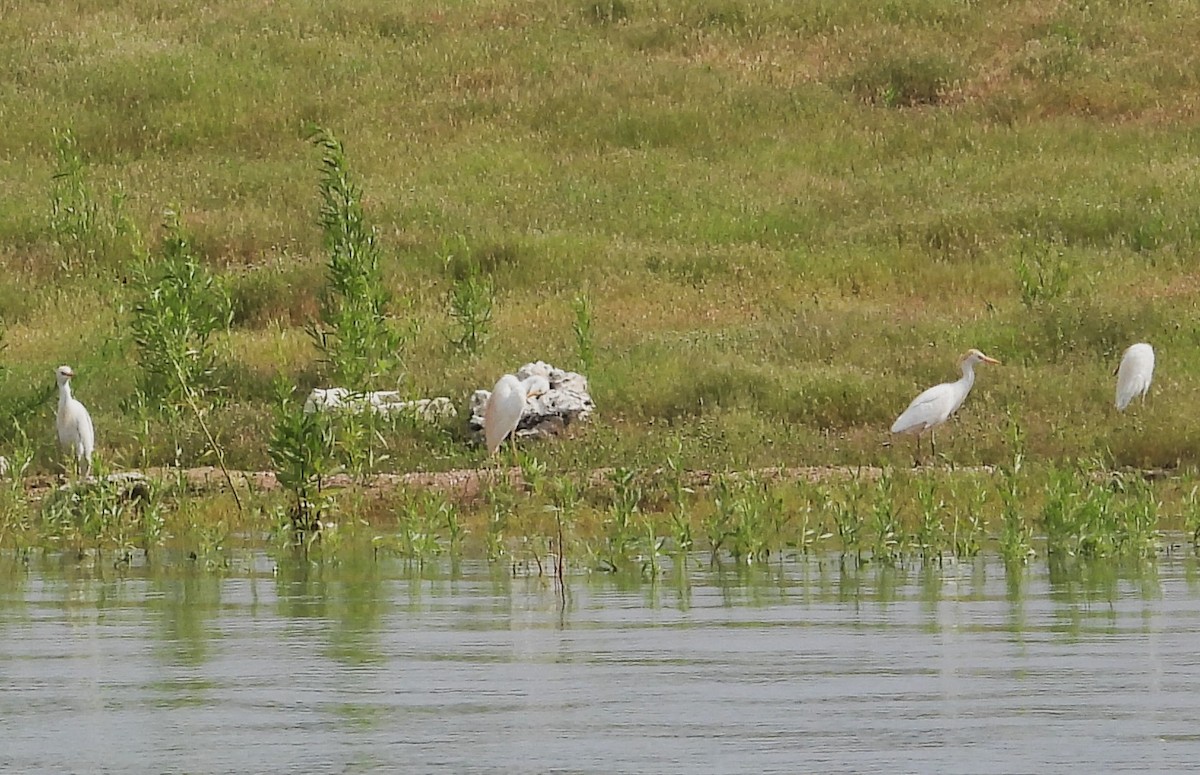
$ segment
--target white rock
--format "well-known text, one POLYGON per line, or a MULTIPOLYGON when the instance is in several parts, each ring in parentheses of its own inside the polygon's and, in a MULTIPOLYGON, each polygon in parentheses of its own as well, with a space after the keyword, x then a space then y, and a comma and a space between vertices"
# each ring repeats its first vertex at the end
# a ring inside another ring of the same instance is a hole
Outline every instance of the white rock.
MULTIPOLYGON (((431 423, 456 417, 458 413, 456 408, 448 397, 436 397, 431 399, 420 399, 404 402, 397 402, 385 405, 387 409, 381 413, 393 413, 410 412, 420 420, 431 423)), ((380 412, 383 407, 379 407, 375 410, 380 412)))
POLYGON ((398 391, 382 391, 362 393, 354 393, 345 388, 335 387, 326 389, 316 388, 311 391, 304 405, 304 413, 337 411, 357 414, 369 411, 384 416, 398 416, 408 412, 424 422, 434 422, 456 416, 458 412, 448 396, 404 401, 398 391))
POLYGON ((309 414, 319 411, 327 411, 344 407, 350 392, 343 388, 332 388, 328 389, 314 388, 307 397, 304 407, 304 413, 309 414))

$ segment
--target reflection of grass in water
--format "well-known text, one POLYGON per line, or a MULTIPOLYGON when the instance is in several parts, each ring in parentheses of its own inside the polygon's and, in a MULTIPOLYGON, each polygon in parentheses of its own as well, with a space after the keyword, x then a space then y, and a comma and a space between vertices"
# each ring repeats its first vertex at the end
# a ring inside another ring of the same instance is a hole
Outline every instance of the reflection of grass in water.
MULTIPOLYGON (((152 587, 156 593, 146 604, 159 610, 156 620, 161 628, 161 643, 158 648, 167 653, 171 661, 191 665, 203 664, 210 656, 210 643, 220 635, 213 625, 219 615, 222 599, 222 577, 217 573, 168 575, 160 573, 152 575, 152 587)), ((187 699, 186 693, 177 698, 181 702, 187 699)))
MULTIPOLYGON (((332 707, 333 714, 346 725, 358 731, 366 731, 384 728, 394 722, 395 714, 393 709, 384 704, 377 702, 373 703, 339 703, 332 707)), ((372 764, 371 754, 359 753, 354 763, 350 768, 352 770, 372 764)), ((383 761, 377 761, 375 765, 384 765, 383 761)))
MULTIPOLYGON (((148 682, 142 687, 158 695, 154 701, 156 707, 166 709, 195 708, 207 708, 212 706, 214 693, 220 691, 221 687, 219 683, 212 680, 185 677, 168 680, 148 682)), ((190 665, 201 665, 208 661, 205 655, 200 655, 188 661, 190 665)))
MULTIPOLYGON (((276 557, 274 575, 245 558, 262 550, 239 550, 228 574, 200 574, 178 565, 140 566, 126 574, 139 582, 131 585, 116 577, 106 580, 52 556, 37 556, 27 563, 0 557, 0 577, 39 578, 49 581, 51 590, 62 580, 73 611, 91 605, 128 607, 132 602, 153 610, 162 659, 173 664, 198 664, 212 657, 217 640, 230 635, 217 625, 223 611, 268 605, 267 615, 308 621, 326 633, 318 648, 324 656, 349 665, 377 664, 386 657, 380 633, 393 613, 420 616, 443 605, 447 599, 481 584, 483 594, 528 596, 553 609, 557 593, 554 584, 534 576, 512 577, 507 566, 471 561, 462 566, 446 557, 419 569, 401 560, 385 560, 362 548, 332 560, 322 560, 292 552, 276 557), (248 579, 252 590, 249 602, 240 591, 228 598, 231 579, 248 579), (149 585, 143 600, 143 581, 149 585)), ((1170 560, 1071 557, 1060 554, 1004 574, 1004 562, 995 554, 941 567, 915 561, 896 565, 839 563, 835 554, 792 557, 768 564, 708 563, 704 552, 696 552, 683 564, 670 557, 660 577, 649 577, 633 567, 613 574, 578 573, 568 582, 576 593, 588 588, 645 595, 645 605, 686 607, 695 588, 717 589, 727 605, 773 606, 786 598, 854 604, 919 600, 931 605, 945 598, 987 600, 1009 585, 1009 599, 1018 604, 1029 592, 1050 597, 1061 616, 1064 632, 1093 626, 1116 613, 1106 604, 1134 593, 1150 601, 1162 596, 1159 575, 1164 561, 1175 568, 1164 572, 1188 575, 1195 587, 1196 559, 1170 560)), ((5 603, 11 612, 23 605, 18 595, 5 603)), ((589 597, 585 591, 567 606, 589 597)))

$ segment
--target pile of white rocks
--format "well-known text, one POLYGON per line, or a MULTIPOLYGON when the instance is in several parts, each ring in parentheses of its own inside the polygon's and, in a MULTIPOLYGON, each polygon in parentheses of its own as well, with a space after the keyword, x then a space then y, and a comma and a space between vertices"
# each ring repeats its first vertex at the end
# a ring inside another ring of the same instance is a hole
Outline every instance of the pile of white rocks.
MULTIPOLYGON (((587 420, 596 407, 589 393, 587 379, 581 374, 560 369, 540 361, 525 364, 515 374, 518 380, 524 380, 532 376, 542 376, 549 382, 550 390, 529 398, 515 432, 517 437, 550 437, 558 434, 570 424, 587 420)), ((470 398, 470 416, 468 427, 474 438, 482 442, 485 409, 492 391, 479 388, 470 398)))
MULTIPOLYGON (((549 384, 549 389, 528 399, 515 433, 519 437, 547 437, 557 435, 569 425, 587 420, 595 407, 589 392, 587 380, 583 375, 554 367, 542 361, 524 364, 514 375, 521 381, 533 376, 543 377, 549 384)), ((452 401, 446 397, 403 400, 399 391, 356 392, 343 387, 313 388, 305 401, 304 410, 306 414, 315 412, 372 413, 390 417, 409 413, 419 420, 433 423, 456 417, 458 413, 452 401)), ((484 416, 491 390, 481 389, 473 393, 469 400, 470 415, 467 427, 475 439, 482 441, 484 416)))

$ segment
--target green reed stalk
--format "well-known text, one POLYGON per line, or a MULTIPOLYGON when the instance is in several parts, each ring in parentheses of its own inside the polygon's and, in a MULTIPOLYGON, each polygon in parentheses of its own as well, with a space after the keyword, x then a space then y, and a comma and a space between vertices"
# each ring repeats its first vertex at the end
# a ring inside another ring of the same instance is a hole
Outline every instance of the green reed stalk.
POLYGON ((847 484, 841 498, 830 498, 826 506, 832 513, 841 545, 841 557, 843 564, 848 555, 852 555, 858 564, 862 564, 861 530, 863 526, 861 512, 862 488, 861 481, 856 477, 847 484))
POLYGON ((677 553, 685 553, 691 551, 694 546, 693 530, 688 508, 688 499, 695 492, 684 484, 682 462, 682 443, 676 438, 674 450, 666 456, 666 464, 670 479, 671 517, 674 548, 677 553))
POLYGON ((999 490, 1002 507, 1002 530, 999 547, 1000 553, 1006 564, 1010 565, 1027 562, 1033 554, 1032 543, 1032 530, 1025 520, 1023 514, 1024 510, 1021 473, 1022 467, 1022 455, 1019 451, 1014 454, 1012 465, 1001 467, 999 490))
POLYGON ((900 528, 898 522, 892 469, 887 467, 875 483, 872 516, 873 535, 871 549, 872 561, 893 566, 901 558, 902 552, 900 538, 900 528))
POLYGON ((595 347, 593 327, 593 309, 591 299, 587 293, 576 294, 572 302, 574 316, 572 327, 575 336, 576 352, 582 371, 585 375, 591 374, 594 362, 595 347))
POLYGON ((391 295, 381 269, 381 257, 374 228, 367 224, 362 205, 362 192, 351 176, 342 144, 327 129, 315 128, 311 131, 312 142, 322 149, 322 165, 320 222, 328 255, 327 288, 323 294, 319 325, 310 328, 310 335, 332 370, 333 378, 354 389, 365 389, 371 379, 394 371, 401 363, 402 336, 388 316, 391 295))
POLYGON ((285 380, 279 380, 276 384, 277 401, 273 431, 268 451, 280 486, 292 494, 293 502, 291 517, 292 528, 299 534, 317 534, 320 529, 320 522, 332 503, 324 489, 325 480, 339 469, 335 448, 336 433, 329 415, 321 412, 306 413, 290 399, 291 389, 285 380))
POLYGON ((914 542, 921 551, 923 563, 941 562, 943 553, 946 547, 946 534, 944 520, 945 502, 936 493, 936 483, 928 477, 918 482, 917 497, 921 513, 914 542))
POLYGON ((641 532, 635 518, 640 512, 640 505, 643 494, 636 470, 620 467, 613 471, 608 477, 613 489, 607 522, 607 559, 613 569, 620 568, 630 551, 638 546, 641 532))
POLYGON ((988 492, 985 488, 976 486, 967 502, 965 520, 959 520, 959 509, 955 510, 953 533, 951 547, 957 557, 976 557, 982 550, 982 538, 986 533, 987 528, 986 507, 988 492))

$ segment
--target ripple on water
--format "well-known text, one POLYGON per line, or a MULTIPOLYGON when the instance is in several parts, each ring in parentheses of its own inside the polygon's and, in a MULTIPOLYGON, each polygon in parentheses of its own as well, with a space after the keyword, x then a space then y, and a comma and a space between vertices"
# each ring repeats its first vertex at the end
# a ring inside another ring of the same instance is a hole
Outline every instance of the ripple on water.
POLYGON ((372 564, 370 573, 326 567, 318 576, 254 559, 228 576, 134 568, 123 577, 89 579, 50 561, 7 576, 0 594, 0 740, 0 771, 361 772, 371 771, 522 772, 1027 772, 1180 770, 1200 759, 1195 699, 1200 693, 1200 595, 1192 562, 1167 558, 1145 576, 1095 573, 1095 581, 1034 566, 1013 587, 1000 564, 988 561, 938 569, 839 569, 836 563, 795 563, 738 573, 701 564, 652 584, 600 576, 571 578, 565 601, 547 579, 506 577, 481 564, 412 577, 400 565, 372 564))

